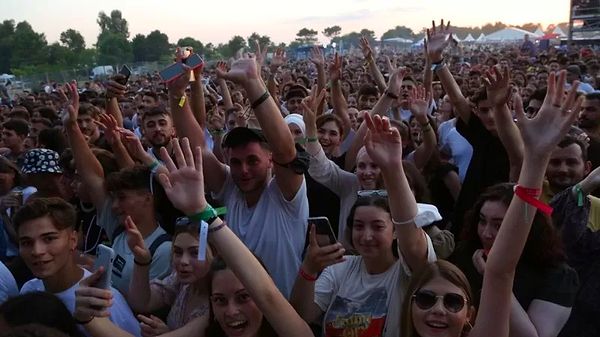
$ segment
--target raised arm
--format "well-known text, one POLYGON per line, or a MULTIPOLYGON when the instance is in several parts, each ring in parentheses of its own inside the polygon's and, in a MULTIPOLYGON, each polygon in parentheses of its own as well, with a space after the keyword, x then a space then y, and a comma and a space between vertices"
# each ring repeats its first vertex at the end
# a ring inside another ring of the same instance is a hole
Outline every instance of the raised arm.
MULTIPOLYGON (((400 94, 403 79, 407 72, 405 68, 396 68, 390 77, 387 89, 384 92, 380 97, 378 101, 369 113, 371 116, 378 115, 384 116, 387 113, 395 99, 392 97, 398 97, 400 94)), ((345 165, 345 170, 352 170, 356 163, 356 157, 359 151, 362 147, 364 143, 364 138, 367 132, 367 126, 364 121, 360 126, 346 154, 345 165)))
POLYGON ((427 242, 425 232, 416 226, 414 221, 418 213, 417 204, 406 177, 402 163, 402 143, 399 131, 395 128, 390 126, 389 119, 385 117, 365 115, 365 121, 369 129, 365 138, 365 147, 370 157, 381 169, 389 200, 390 211, 395 228, 399 250, 411 270, 417 270, 427 263, 427 242))
POLYGON ((68 107, 68 112, 65 116, 63 123, 73 154, 74 159, 77 172, 81 178, 82 182, 88 191, 93 203, 97 209, 102 209, 106 195, 104 187, 104 172, 102 167, 90 148, 83 134, 79 128, 77 123, 77 119, 79 107, 79 95, 77 89, 77 84, 74 80, 73 82, 65 84, 69 93, 70 99, 68 107))
MULTIPOLYGON (((508 155, 510 164, 510 182, 517 181, 523 160, 523 144, 517 126, 513 120, 512 115, 507 103, 511 96, 510 76, 508 67, 503 68, 502 73, 498 67, 492 67, 493 70, 487 72, 483 80, 486 88, 488 100, 491 102, 494 115, 494 119, 498 135, 508 155)), ((522 102, 518 108, 522 109, 522 102)))
POLYGON ((343 94, 340 82, 342 74, 342 58, 336 53, 333 60, 329 65, 329 79, 331 83, 331 91, 333 108, 333 112, 342 120, 343 126, 344 140, 349 135, 352 128, 352 124, 348 114, 348 106, 343 94))
POLYGON ((117 79, 125 79, 125 76, 121 74, 118 74, 113 77, 113 79, 106 82, 106 93, 107 99, 105 108, 107 114, 113 117, 116 121, 118 127, 123 127, 123 117, 118 102, 118 98, 124 96, 127 91, 127 86, 119 83, 114 80, 117 79))
POLYGON ((276 77, 279 69, 285 62, 285 52, 282 48, 278 48, 273 55, 269 66, 270 70, 267 87, 271 95, 274 99, 277 105, 279 105, 280 101, 278 92, 277 88, 276 77))
POLYGON ((365 58, 365 62, 367 62, 369 70, 381 94, 386 90, 386 86, 385 79, 378 66, 377 65, 373 52, 373 51, 367 38, 363 36, 360 40, 361 49, 365 58))
POLYGON ((112 115, 105 114, 101 114, 98 121, 94 121, 103 129, 105 138, 113 151, 116 160, 120 168, 129 168, 134 166, 135 162, 129 154, 127 150, 121 140, 121 136, 119 132, 118 122, 116 120, 112 115))
MULTIPOLYGON (((204 130, 196 120, 189 105, 185 90, 189 82, 190 75, 187 71, 186 73, 168 84, 169 100, 173 121, 179 137, 187 137, 194 148, 198 146, 203 148, 205 174, 207 178, 207 184, 208 190, 215 193, 220 191, 225 183, 226 175, 226 168, 224 164, 220 162, 206 146, 204 130)), ((178 59, 181 60, 181 50, 178 53, 178 59)))
POLYGON ((310 60, 315 66, 317 70, 317 88, 318 92, 325 88, 326 84, 325 64, 326 65, 324 56, 319 46, 314 46, 310 52, 310 60))
POLYGON ((275 179, 286 200, 292 200, 297 193, 304 179, 302 174, 299 174, 288 166, 296 157, 296 151, 294 139, 275 102, 266 89, 265 85, 259 75, 257 68, 257 64, 253 58, 243 58, 232 64, 230 71, 226 73, 218 69, 217 72, 218 76, 231 81, 240 85, 244 88, 252 104, 253 109, 264 134, 271 148, 274 167, 275 179))
POLYGON ((429 104, 431 100, 431 93, 426 93, 426 88, 419 86, 418 88, 414 88, 410 94, 410 110, 421 127, 421 131, 423 142, 416 148, 414 155, 414 162, 416 167, 421 170, 426 166, 437 146, 437 138, 428 118, 427 112, 429 104))
MULTIPOLYGON (((220 255, 244 286, 257 306, 261 311, 279 336, 304 337, 313 335, 307 324, 296 312, 276 287, 269 275, 254 256, 240 240, 220 219, 216 218, 209 226, 209 241, 219 251, 220 255)), ((208 205, 205 199, 202 169, 202 157, 201 148, 196 148, 193 154, 188 141, 183 139, 180 144, 175 142, 174 149, 177 167, 163 148, 160 153, 170 172, 168 175, 164 174, 160 176, 160 181, 173 205, 189 216, 198 214, 207 209, 208 205)))
POLYGON ((194 117, 202 129, 206 128, 207 119, 207 115, 206 111, 204 91, 204 85, 202 81, 203 65, 193 70, 195 81, 190 83, 190 107, 194 117))
MULTIPOLYGON (((470 335, 477 337, 481 336, 492 337, 508 336, 511 310, 511 299, 515 270, 526 242, 534 216, 537 210, 521 197, 515 194, 505 215, 487 260, 484 277, 480 306, 475 325, 470 335)), ((551 152, 562 138, 576 118, 581 107, 581 98, 577 99, 577 81, 573 86, 565 100, 563 92, 566 76, 565 71, 561 71, 557 82, 554 74, 549 74, 547 93, 546 97, 538 114, 532 119, 527 119, 522 112, 517 111, 518 124, 524 147, 524 159, 516 190, 520 193, 527 193, 524 189, 534 189, 530 193, 539 196, 544 178, 540 173, 545 171, 551 152)))
MULTIPOLYGON (((224 105, 225 111, 234 107, 229 89, 225 80, 221 78, 217 78, 217 83, 219 86, 224 104, 224 105)), ((217 68, 220 69, 225 72, 227 66, 226 62, 222 61, 218 61, 217 64, 217 68)))
POLYGON ((428 59, 431 64, 436 66, 435 72, 439 78, 445 90, 449 97, 452 104, 455 108, 463 122, 468 123, 471 115, 471 105, 463 95, 459 87, 447 66, 444 62, 443 54, 444 50, 449 44, 452 38, 450 30, 450 21, 445 27, 442 19, 440 27, 436 28, 434 20, 432 23, 432 29, 427 31, 427 47, 428 59))

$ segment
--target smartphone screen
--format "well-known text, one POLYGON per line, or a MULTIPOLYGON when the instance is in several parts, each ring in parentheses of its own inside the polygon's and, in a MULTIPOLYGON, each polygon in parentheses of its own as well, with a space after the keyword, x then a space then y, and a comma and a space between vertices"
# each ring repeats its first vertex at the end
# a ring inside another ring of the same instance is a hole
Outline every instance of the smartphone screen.
POLYGON ((189 67, 193 69, 195 69, 203 65, 203 60, 201 56, 199 54, 195 53, 190 56, 185 60, 185 64, 189 67))
POLYGON ((127 65, 123 65, 123 66, 119 72, 119 74, 124 76, 124 78, 122 77, 117 78, 116 81, 121 84, 124 85, 126 85, 128 81, 131 74, 131 70, 130 69, 127 65))
POLYGON ((104 271, 97 283, 92 286, 104 289, 110 289, 111 285, 112 268, 114 259, 115 257, 115 253, 113 249, 101 244, 97 246, 97 256, 94 265, 94 271, 98 270, 98 268, 103 267, 104 271))
POLYGON ((175 79, 183 74, 185 70, 182 64, 180 63, 174 63, 171 65, 159 72, 159 75, 164 82, 169 82, 175 79))
POLYGON ((309 231, 310 229, 310 225, 313 224, 315 225, 316 235, 319 246, 325 246, 337 243, 337 239, 329 221, 327 217, 308 217, 309 231))

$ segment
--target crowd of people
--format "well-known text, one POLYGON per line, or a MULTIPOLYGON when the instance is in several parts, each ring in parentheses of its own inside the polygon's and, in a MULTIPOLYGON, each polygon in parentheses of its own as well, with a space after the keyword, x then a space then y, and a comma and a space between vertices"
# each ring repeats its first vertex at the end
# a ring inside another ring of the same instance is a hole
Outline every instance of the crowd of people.
POLYGON ((156 73, 125 78, 121 73, 101 83, 45 83, 36 91, 3 98, 0 168, 0 336, 185 337, 247 336, 469 337, 580 337, 600 335, 600 259, 600 198, 600 90, 600 54, 595 49, 574 47, 541 49, 527 39, 520 45, 472 46, 454 43, 449 22, 430 27, 423 50, 410 52, 372 47, 364 37, 359 49, 342 56, 315 47, 306 59, 288 60, 282 48, 268 53, 265 47, 231 60, 192 69, 184 65, 188 50, 178 47, 175 61, 184 64, 182 75, 165 84, 156 73), (114 253, 109 264, 98 267, 99 255, 109 247, 114 253))

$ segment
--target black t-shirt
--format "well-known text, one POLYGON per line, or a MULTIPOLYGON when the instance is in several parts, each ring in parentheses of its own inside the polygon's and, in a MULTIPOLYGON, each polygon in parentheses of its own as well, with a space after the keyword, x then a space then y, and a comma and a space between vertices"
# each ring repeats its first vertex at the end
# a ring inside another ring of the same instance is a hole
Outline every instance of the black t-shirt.
MULTIPOLYGON (((339 197, 333 192, 325 186, 319 183, 315 180, 307 173, 305 175, 307 190, 307 196, 309 204, 309 216, 311 217, 324 216, 328 218, 335 234, 337 235, 339 225, 340 203, 339 197)), ((341 241, 341 238, 337 239, 341 241)))
POLYGON ((458 168, 450 163, 443 163, 437 167, 428 181, 428 187, 431 194, 431 201, 438 209, 443 219, 434 223, 438 228, 445 229, 447 224, 451 219, 455 203, 454 199, 448 188, 444 182, 444 178, 451 172, 454 172, 458 174, 458 168))
POLYGON ((452 232, 456 235, 460 234, 465 213, 469 210, 483 191, 488 187, 498 183, 507 182, 509 179, 509 174, 510 166, 507 154, 499 138, 495 136, 484 127, 480 120, 475 114, 471 114, 468 125, 459 118, 457 120, 456 127, 458 132, 473 146, 473 153, 454 211, 452 226, 452 232))
POLYGON ((77 212, 77 229, 81 234, 82 239, 78 246, 83 253, 88 254, 95 255, 97 245, 107 240, 107 237, 104 231, 97 223, 97 214, 96 209, 93 204, 81 203, 78 199, 74 202, 77 212))
MULTIPOLYGON (((518 263, 516 270, 513 287, 513 293, 525 311, 527 311, 530 304, 534 299, 542 300, 566 307, 572 307, 579 287, 577 272, 565 263, 562 263, 555 267, 540 267, 527 264, 523 262, 518 263)), ((483 276, 477 272, 472 261, 472 257, 475 250, 464 242, 459 244, 452 255, 449 260, 462 270, 469 281, 474 297, 475 305, 479 305, 482 287, 483 276)))

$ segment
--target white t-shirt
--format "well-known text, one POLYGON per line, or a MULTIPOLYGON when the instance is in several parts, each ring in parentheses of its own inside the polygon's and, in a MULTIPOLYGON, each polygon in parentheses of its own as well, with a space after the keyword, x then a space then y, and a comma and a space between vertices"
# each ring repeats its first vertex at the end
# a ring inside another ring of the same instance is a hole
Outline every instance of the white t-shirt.
POLYGON ((278 288, 287 299, 290 295, 300 266, 307 228, 307 220, 309 211, 306 188, 306 183, 304 179, 294 198, 289 201, 285 199, 274 177, 270 180, 256 205, 248 207, 243 194, 232 180, 229 167, 227 166, 226 180, 221 191, 214 197, 223 202, 227 208, 226 220, 229 227, 244 243, 254 253, 262 260, 278 288))
MULTIPOLYGON (((113 239, 112 236, 118 226, 121 226, 118 218, 112 211, 111 206, 112 202, 110 198, 107 198, 101 212, 98 216, 97 224, 103 228, 112 242, 112 247, 116 255, 113 264, 112 279, 112 286, 116 288, 122 293, 126 294, 129 290, 129 285, 133 269, 134 261, 134 256, 127 243, 127 236, 124 230, 113 239)), ((149 275, 150 279, 162 279, 170 274, 171 266, 171 241, 164 241, 156 250, 152 256, 152 261, 150 266, 149 275)), ((144 239, 145 246, 149 249, 153 242, 160 236, 167 233, 159 225, 154 231, 144 239)))
MULTIPOLYGON (((400 322, 401 308, 411 273, 408 267, 401 258, 383 273, 374 275, 367 272, 361 256, 346 256, 344 262, 327 267, 319 277, 315 285, 315 302, 324 313, 323 328, 325 337, 359 336, 364 337, 398 337, 400 333, 400 322)), ((436 256, 430 238, 425 234, 427 238, 428 252, 428 262, 436 262, 436 256)))
POLYGON ((7 267, 0 261, 0 304, 4 303, 8 298, 13 297, 18 295, 19 293, 18 287, 13 275, 7 267))
POLYGON ((457 130, 455 125, 456 121, 456 117, 445 122, 441 123, 438 129, 439 135, 439 146, 440 150, 444 150, 450 153, 452 157, 452 162, 459 168, 459 176, 461 183, 464 181, 471 159, 473 152, 473 147, 457 130))
MULTIPOLYGON (((138 321, 137 321, 125 299, 120 292, 113 288, 111 288, 113 295, 113 305, 109 308, 110 314, 109 319, 118 327, 136 336, 140 336, 140 330, 138 321)), ((65 305, 69 312, 74 313, 75 309, 75 301, 76 297, 75 292, 81 280, 68 289, 58 293, 54 293, 65 305)), ((20 293, 23 294, 36 291, 46 291, 42 279, 35 278, 25 283, 22 288, 20 293)), ((84 268, 84 275, 82 279, 87 277, 92 274, 84 268)), ((87 335, 89 335, 85 331, 81 330, 87 335)))

